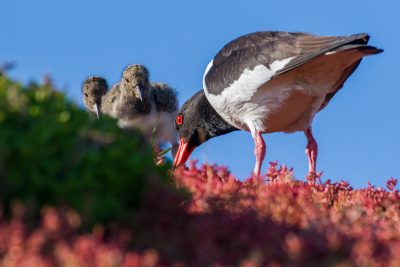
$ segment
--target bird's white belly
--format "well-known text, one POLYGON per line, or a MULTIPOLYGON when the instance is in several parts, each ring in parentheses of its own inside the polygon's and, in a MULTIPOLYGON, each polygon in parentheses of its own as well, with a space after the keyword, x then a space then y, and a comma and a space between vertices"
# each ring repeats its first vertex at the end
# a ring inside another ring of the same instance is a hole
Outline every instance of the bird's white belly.
POLYGON ((271 84, 266 84, 260 87, 258 91, 252 96, 250 100, 244 99, 227 97, 220 100, 214 107, 224 120, 236 127, 243 130, 250 131, 252 126, 256 130, 264 133, 281 131, 286 132, 291 132, 301 130, 305 130, 320 107, 326 95, 320 96, 313 96, 303 93, 304 89, 298 85, 284 86, 270 86, 275 84, 271 80, 271 84))
MULTIPOLYGON (((222 118, 232 125, 240 129, 249 130, 249 123, 254 121, 253 118, 264 118, 286 97, 285 92, 274 88, 274 90, 267 91, 262 95, 262 98, 257 97, 259 89, 268 82, 275 73, 286 65, 292 58, 280 61, 276 61, 268 68, 263 65, 254 66, 253 70, 245 69, 238 79, 232 83, 229 87, 224 89, 220 94, 216 95, 209 93, 204 83, 205 94, 208 100, 213 107, 222 118)), ((213 62, 210 63, 207 69, 211 68, 213 62)))
POLYGON ((228 89, 219 95, 213 95, 206 92, 207 99, 220 116, 230 124, 242 130, 251 131, 255 130, 263 132, 272 132, 281 131, 290 132, 298 130, 304 130, 308 125, 319 108, 326 94, 322 92, 318 95, 313 95, 306 89, 302 81, 297 81, 289 72, 279 76, 279 78, 270 80, 262 84, 252 83, 236 83, 242 86, 231 94, 228 89), (299 118, 304 115, 304 119, 299 118))

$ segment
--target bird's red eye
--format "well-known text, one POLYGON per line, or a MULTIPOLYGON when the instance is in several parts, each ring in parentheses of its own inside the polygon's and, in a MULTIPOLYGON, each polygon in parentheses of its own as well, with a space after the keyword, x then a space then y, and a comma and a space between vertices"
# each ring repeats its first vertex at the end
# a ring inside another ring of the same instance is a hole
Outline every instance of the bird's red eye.
POLYGON ((181 125, 183 122, 183 116, 182 115, 178 115, 176 118, 176 120, 175 120, 178 125, 181 125))

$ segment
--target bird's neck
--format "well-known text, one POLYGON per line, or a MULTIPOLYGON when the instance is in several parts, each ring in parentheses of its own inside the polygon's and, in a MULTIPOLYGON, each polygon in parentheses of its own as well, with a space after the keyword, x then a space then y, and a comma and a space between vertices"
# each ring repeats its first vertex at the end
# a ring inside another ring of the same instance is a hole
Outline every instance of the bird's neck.
POLYGON ((227 122, 217 113, 208 101, 204 94, 204 99, 201 100, 201 105, 199 105, 200 109, 199 111, 199 115, 203 117, 203 122, 210 138, 217 136, 226 134, 233 131, 238 130, 238 129, 227 122))
POLYGON ((136 97, 129 91, 122 87, 121 93, 119 101, 119 105, 120 109, 124 110, 124 113, 130 114, 131 113, 147 114, 150 113, 152 108, 150 95, 149 90, 150 92, 149 88, 146 89, 144 94, 142 96, 142 100, 136 97))

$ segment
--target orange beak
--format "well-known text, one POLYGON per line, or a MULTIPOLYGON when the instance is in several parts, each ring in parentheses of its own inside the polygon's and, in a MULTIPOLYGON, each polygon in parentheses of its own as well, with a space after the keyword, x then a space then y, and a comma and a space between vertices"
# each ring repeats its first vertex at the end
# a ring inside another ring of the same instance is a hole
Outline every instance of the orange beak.
POLYGON ((175 156, 174 163, 174 167, 176 167, 185 163, 193 151, 195 147, 196 146, 190 146, 189 143, 185 143, 183 139, 181 139, 180 142, 178 150, 175 156))

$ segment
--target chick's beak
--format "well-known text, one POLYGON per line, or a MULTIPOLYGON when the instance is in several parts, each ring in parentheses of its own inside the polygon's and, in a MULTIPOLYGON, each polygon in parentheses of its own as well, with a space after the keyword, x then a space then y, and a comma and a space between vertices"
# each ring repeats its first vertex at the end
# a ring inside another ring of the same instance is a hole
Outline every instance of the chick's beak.
POLYGON ((179 147, 174 159, 174 167, 176 167, 185 163, 195 148, 195 146, 189 144, 189 142, 185 143, 184 139, 182 138, 180 141, 179 147))
POLYGON ((136 97, 140 99, 140 101, 144 101, 143 100, 142 94, 143 96, 142 87, 139 85, 137 84, 133 86, 136 97))
POLYGON ((93 108, 97 117, 98 120, 99 118, 99 113, 97 104, 93 104, 93 108))

